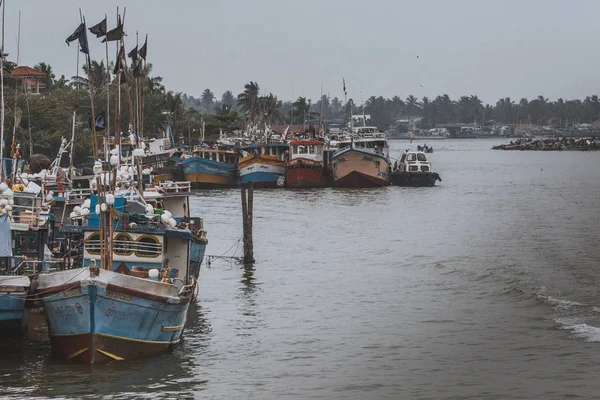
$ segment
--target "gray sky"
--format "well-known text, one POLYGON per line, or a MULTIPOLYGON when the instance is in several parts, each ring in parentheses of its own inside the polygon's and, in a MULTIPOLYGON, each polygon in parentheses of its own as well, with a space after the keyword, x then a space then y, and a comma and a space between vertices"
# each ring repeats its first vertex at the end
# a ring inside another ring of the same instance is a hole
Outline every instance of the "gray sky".
MULTIPOLYGON (((286 101, 303 95, 317 100, 323 83, 324 92, 343 100, 342 77, 346 80, 348 96, 359 102, 372 95, 432 97, 446 92, 452 97, 475 94, 487 103, 509 95, 516 102, 522 97, 532 98, 541 94, 553 100, 579 98, 600 92, 600 0, 442 0, 434 1, 368 0, 309 0, 299 1, 263 0, 230 0, 226 1, 174 0, 85 1, 81 0, 6 0, 6 50, 15 61, 18 12, 21 11, 21 64, 32 66, 39 61, 49 62, 58 75, 62 73, 69 77, 75 74, 76 46, 67 47, 65 40, 79 24, 78 6, 82 8, 89 27, 109 13, 109 30, 116 25, 116 6, 127 7, 125 26, 127 51, 135 46, 135 31, 149 35, 148 61, 154 64, 154 74, 163 76, 166 88, 198 97, 205 88, 210 88, 218 98, 228 89, 237 95, 248 80, 258 81, 262 92, 272 92, 286 101)), ((88 36, 93 60, 104 57, 104 46, 94 36, 88 36)), ((109 55, 113 61, 116 51, 113 43, 109 55)))

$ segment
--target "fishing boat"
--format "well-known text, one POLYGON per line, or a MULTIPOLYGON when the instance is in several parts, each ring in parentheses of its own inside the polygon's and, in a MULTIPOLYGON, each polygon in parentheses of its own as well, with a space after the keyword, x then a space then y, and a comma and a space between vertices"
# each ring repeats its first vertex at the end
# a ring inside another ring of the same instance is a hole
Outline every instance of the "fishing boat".
MULTIPOLYGON (((143 111, 141 116, 136 106, 136 118, 130 113, 130 124, 135 122, 129 144, 135 145, 130 155, 122 155, 120 133, 117 129, 113 149, 105 148, 105 161, 99 161, 96 148, 94 148, 93 178, 89 186, 90 195, 69 214, 70 224, 64 224, 61 229, 68 236, 81 235, 82 242, 73 246, 81 248, 79 268, 44 270, 35 281, 36 289, 46 317, 53 354, 59 358, 88 364, 142 357, 173 347, 181 341, 190 302, 194 301, 198 291, 197 278, 207 242, 201 220, 190 216, 188 197, 190 186, 171 183, 155 186, 158 194, 152 202, 144 200, 143 159, 146 156, 141 133, 143 132, 143 111), (173 213, 164 207, 174 207, 173 213)), ((84 23, 67 39, 67 42, 79 39, 81 47, 86 31, 84 23)), ((124 60, 118 58, 115 73, 119 83, 127 69, 124 60)), ((124 54, 124 37, 120 38, 120 54, 124 54)), ((145 69, 145 49, 139 56, 142 58, 145 69)), ((119 119, 120 107, 115 110, 117 122, 119 119)), ((105 133, 105 144, 111 135, 105 133)), ((90 65, 89 54, 86 53, 87 64, 90 65)), ((136 57, 140 68, 142 60, 136 57)), ((87 38, 83 42, 87 46, 87 38)))
POLYGON ((334 185, 338 187, 364 188, 386 186, 390 184, 391 163, 389 159, 389 147, 385 135, 373 127, 361 127, 353 129, 351 136, 335 143, 336 149, 331 158, 332 172, 334 185))
POLYGON ((399 164, 394 166, 394 170, 391 175, 391 184, 397 186, 409 186, 413 187, 434 186, 437 180, 441 181, 439 174, 431 171, 431 163, 428 161, 424 151, 420 150, 415 151, 411 149, 404 152, 401 156, 399 164))
POLYGON ((324 187, 327 183, 327 176, 324 167, 324 159, 323 155, 324 149, 324 142, 316 139, 302 139, 298 140, 293 140, 289 142, 291 160, 286 163, 286 186, 292 188, 301 188, 324 187))
POLYGON ((201 261, 193 251, 195 247, 206 245, 205 231, 197 229, 192 219, 184 218, 178 223, 167 210, 158 213, 147 203, 145 215, 129 212, 140 208, 141 203, 107 194, 91 198, 90 209, 97 206, 98 213, 89 213, 88 224, 83 226, 71 225, 64 229, 83 232, 83 267, 67 270, 39 274, 37 292, 41 294, 41 302, 45 312, 53 353, 58 358, 87 363, 95 363, 141 357, 165 350, 178 344, 181 340, 189 305, 198 289, 197 280, 201 261))
POLYGON ((182 160, 177 164, 183 168, 185 180, 190 181, 193 188, 205 189, 206 188, 231 187, 236 186, 237 182, 237 165, 239 157, 239 151, 221 146, 209 147, 202 145, 193 150, 193 156, 182 160))
MULTIPOLYGON (((53 215, 46 211, 49 207, 39 194, 20 192, 10 193, 12 189, 6 189, 7 185, 3 182, 0 186, 1 193, 0 198, 0 337, 19 338, 26 336, 29 319, 29 314, 32 304, 32 291, 34 287, 30 281, 30 277, 34 276, 44 268, 51 268, 54 262, 47 249, 47 243, 52 239, 54 223, 53 215)), ((62 264, 62 259, 57 262, 62 264)))
POLYGON ((275 143, 267 141, 252 144, 248 146, 241 148, 241 157, 237 167, 241 184, 245 185, 250 182, 253 182, 255 188, 273 188, 285 186, 285 167, 289 154, 289 147, 287 143, 275 143))

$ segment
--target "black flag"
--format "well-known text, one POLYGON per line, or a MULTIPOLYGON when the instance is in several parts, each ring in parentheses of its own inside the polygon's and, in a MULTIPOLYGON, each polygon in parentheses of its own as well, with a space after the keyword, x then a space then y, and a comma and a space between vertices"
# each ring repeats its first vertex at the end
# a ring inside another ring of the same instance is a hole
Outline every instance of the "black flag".
POLYGON ((136 45, 137 46, 128 53, 128 57, 131 58, 132 62, 132 63, 136 61, 138 56, 138 46, 136 45))
POLYGON ((102 21, 95 25, 89 28, 89 31, 93 34, 95 34, 97 38, 104 36, 107 34, 107 21, 106 16, 102 21))
POLYGON ((141 62, 137 62, 135 67, 132 72, 133 76, 137 78, 141 76, 141 62))
POLYGON ((145 60, 146 60, 147 50, 147 34, 144 45, 139 49, 139 56, 145 60))
POLYGON ((123 62, 125 58, 125 50, 123 46, 122 45, 117 55, 115 66, 113 72, 113 74, 117 74, 123 67, 123 62))
POLYGON ((345 95, 347 95, 346 87, 345 83, 345 79, 343 77, 343 90, 345 95))
POLYGON ((81 23, 73 33, 66 40, 67 45, 74 41, 78 39, 79 40, 80 50, 82 53, 89 54, 89 50, 87 38, 86 29, 85 23, 81 23))
MULTIPOLYGON (((101 131, 105 129, 106 128, 105 113, 104 111, 102 112, 96 116, 95 121, 95 127, 96 131, 101 131)), ((91 129, 92 128, 91 123, 91 114, 88 115, 88 120, 90 128, 91 129)))
POLYGON ((121 40, 121 39, 123 35, 123 24, 119 24, 117 27, 107 32, 103 41, 102 40, 103 43, 107 41, 114 41, 121 40))
POLYGON ((95 124, 96 130, 100 131, 105 129, 106 128, 105 113, 104 111, 100 113, 96 118, 95 124))

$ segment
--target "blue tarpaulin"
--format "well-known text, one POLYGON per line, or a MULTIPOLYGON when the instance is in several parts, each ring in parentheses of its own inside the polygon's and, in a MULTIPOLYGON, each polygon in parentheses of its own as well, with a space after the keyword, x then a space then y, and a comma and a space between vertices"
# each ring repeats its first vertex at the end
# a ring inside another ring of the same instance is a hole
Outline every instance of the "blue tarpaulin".
POLYGON ((11 243, 12 245, 11 230, 11 223, 9 217, 6 215, 2 215, 0 218, 0 257, 12 257, 12 250, 11 243))

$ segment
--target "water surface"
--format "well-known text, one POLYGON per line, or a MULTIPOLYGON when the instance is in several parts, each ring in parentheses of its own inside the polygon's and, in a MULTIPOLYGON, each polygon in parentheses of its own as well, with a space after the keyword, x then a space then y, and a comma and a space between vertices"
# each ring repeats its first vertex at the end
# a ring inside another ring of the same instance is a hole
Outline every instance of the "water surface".
MULTIPOLYGON (((429 157, 444 181, 435 188, 324 189, 255 191, 254 239, 256 264, 253 270, 221 259, 202 267, 200 301, 191 308, 185 342, 174 351, 149 360, 119 362, 98 366, 81 366, 51 360, 48 340, 41 339, 1 344, 0 396, 10 398, 93 398, 330 399, 532 399, 597 398, 600 388, 597 372, 600 355, 600 250, 600 152, 527 152, 491 151, 491 146, 507 140, 449 140, 426 143, 436 149, 429 157)), ((239 190, 196 192, 191 209, 204 217, 210 240, 208 255, 241 255, 241 223, 239 190)), ((409 142, 391 141, 392 154, 397 158, 409 142)))

